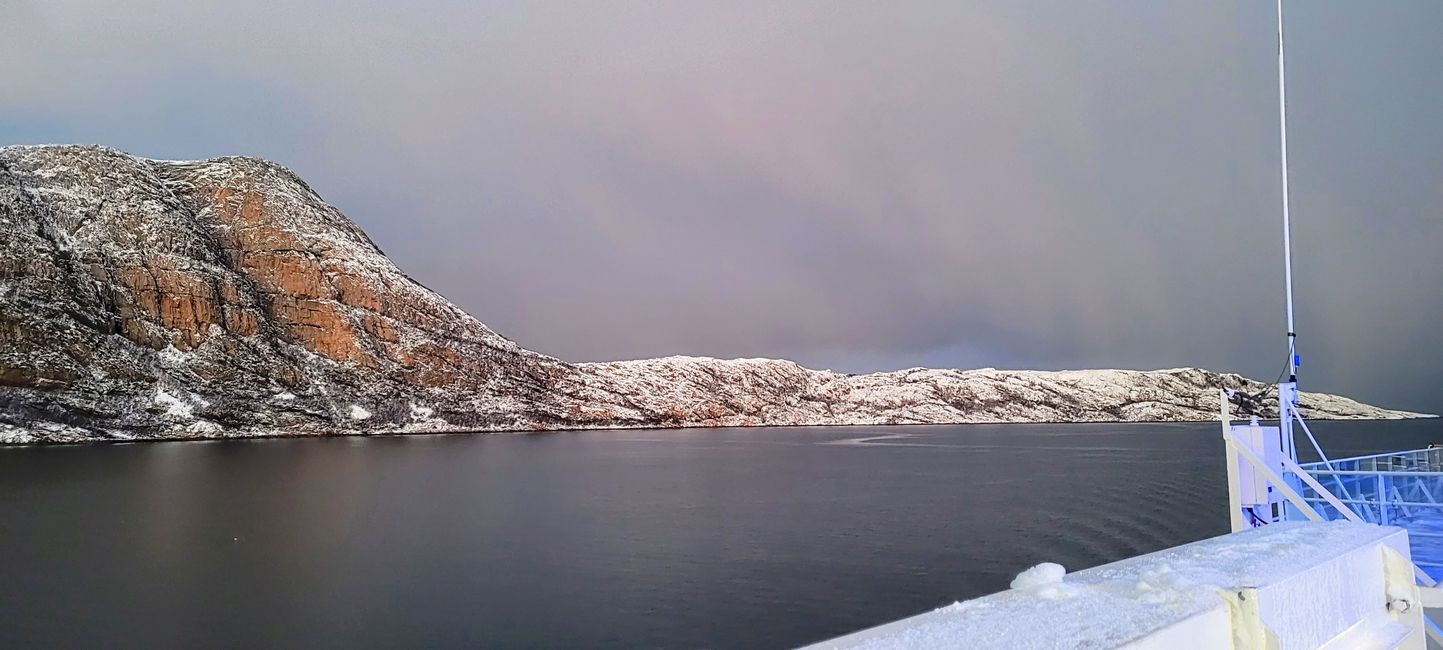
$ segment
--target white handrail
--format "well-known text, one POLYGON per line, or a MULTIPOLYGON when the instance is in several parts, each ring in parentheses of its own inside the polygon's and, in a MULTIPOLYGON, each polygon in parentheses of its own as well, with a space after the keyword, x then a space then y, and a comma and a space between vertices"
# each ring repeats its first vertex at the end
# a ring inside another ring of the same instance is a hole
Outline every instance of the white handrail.
MULTIPOLYGON (((1443 504, 1435 503, 1410 501, 1389 499, 1385 500, 1373 500, 1352 498, 1350 499, 1338 499, 1341 503, 1359 505, 1370 505, 1381 502, 1390 505, 1420 508, 1443 508, 1443 504)), ((1305 497, 1305 500, 1312 502, 1329 502, 1327 499, 1319 497, 1305 497)))
MULTIPOLYGON (((1412 450, 1389 452, 1363 456, 1359 456, 1337 459, 1331 461, 1337 463, 1365 460, 1393 456, 1399 456, 1429 452, 1431 448, 1421 448, 1412 450)), ((1316 462, 1306 463, 1300 465, 1305 468, 1323 464, 1321 460, 1316 462)))
POLYGON ((1443 472, 1424 472, 1393 470, 1339 470, 1305 469, 1300 465, 1298 470, 1310 474, 1348 476, 1380 476, 1403 477, 1443 477, 1443 472))

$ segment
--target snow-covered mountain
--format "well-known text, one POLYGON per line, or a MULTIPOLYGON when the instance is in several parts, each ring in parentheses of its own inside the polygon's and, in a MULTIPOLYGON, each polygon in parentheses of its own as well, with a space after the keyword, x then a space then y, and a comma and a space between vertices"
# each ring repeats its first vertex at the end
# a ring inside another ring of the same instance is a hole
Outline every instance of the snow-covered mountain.
MULTIPOLYGON (((860 376, 810 370, 787 361, 680 358, 575 365, 523 349, 404 274, 352 223, 285 167, 242 156, 192 162, 152 161, 97 146, 18 146, 0 148, 0 443, 59 442, 110 439, 456 431, 523 431, 579 428, 987 422, 1203 420, 1214 417, 1217 387, 1257 393, 1263 385, 1238 376, 1197 370, 1055 372, 916 369, 860 376)), ((1302 407, 1314 417, 1397 418, 1415 415, 1368 406, 1340 397, 1307 393, 1302 407)))

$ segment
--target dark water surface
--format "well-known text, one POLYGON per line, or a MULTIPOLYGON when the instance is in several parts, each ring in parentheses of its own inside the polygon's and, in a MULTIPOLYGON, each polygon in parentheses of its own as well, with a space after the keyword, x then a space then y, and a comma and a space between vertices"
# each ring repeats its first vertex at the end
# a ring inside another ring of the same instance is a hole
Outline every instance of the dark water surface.
MULTIPOLYGON (((1057 561, 1074 570, 1226 532, 1224 470, 1217 424, 1127 425, 1108 424, 742 429, 267 440, 0 449, 0 646, 211 647, 561 647, 778 648, 814 641, 1004 588, 1017 571, 1040 561, 1057 561)), ((1347 455, 1419 447, 1443 439, 1439 421, 1318 424, 1314 428, 1331 455, 1347 455)))

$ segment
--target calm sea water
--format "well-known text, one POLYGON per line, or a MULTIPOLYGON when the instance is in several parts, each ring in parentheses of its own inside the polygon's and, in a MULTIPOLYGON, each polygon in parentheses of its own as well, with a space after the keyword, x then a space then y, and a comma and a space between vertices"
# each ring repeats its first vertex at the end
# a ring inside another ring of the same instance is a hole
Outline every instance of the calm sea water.
MULTIPOLYGON (((211 647, 777 648, 815 641, 1003 588, 1018 571, 1040 561, 1057 561, 1074 570, 1222 533, 1227 529, 1221 445, 1216 425, 1121 425, 1111 424, 743 429, 268 440, 0 449, 0 646, 211 647)), ((1443 424, 1424 422, 1315 424, 1325 448, 1336 456, 1418 447, 1443 440, 1443 424)))

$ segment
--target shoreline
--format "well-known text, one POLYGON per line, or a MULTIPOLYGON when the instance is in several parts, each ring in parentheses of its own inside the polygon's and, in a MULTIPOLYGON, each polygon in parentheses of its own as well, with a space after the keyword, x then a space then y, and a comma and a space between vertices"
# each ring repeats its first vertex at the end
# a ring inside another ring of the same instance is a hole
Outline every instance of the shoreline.
MULTIPOLYGON (((740 425, 686 424, 663 426, 600 426, 594 427, 536 428, 365 431, 287 432, 277 431, 254 432, 241 431, 223 435, 165 436, 89 438, 66 441, 51 440, 18 442, 0 441, 0 449, 8 448, 179 442, 211 442, 233 440, 297 439, 312 438, 389 438, 417 436, 500 435, 530 435, 617 431, 679 431, 691 429, 738 429, 899 427, 1027 425, 1150 425, 1218 423, 1214 418, 1193 420, 1125 420, 987 421, 956 422, 775 424, 740 425)), ((1382 418, 1337 418, 1309 417, 1312 422, 1394 422, 1439 419, 1437 414, 1414 414, 1414 417, 1382 418)), ((1260 419, 1260 423, 1277 423, 1277 419, 1260 419)), ((16 425, 6 425, 15 430, 25 431, 16 425)))

